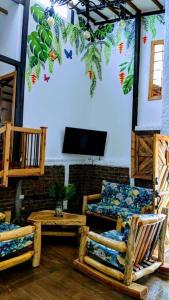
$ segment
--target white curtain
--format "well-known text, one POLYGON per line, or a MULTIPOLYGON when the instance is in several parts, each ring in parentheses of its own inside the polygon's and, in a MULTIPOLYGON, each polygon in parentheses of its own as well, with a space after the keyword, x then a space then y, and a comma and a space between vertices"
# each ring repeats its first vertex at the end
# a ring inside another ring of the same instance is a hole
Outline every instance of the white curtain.
POLYGON ((169 135, 169 0, 165 0, 165 36, 164 55, 164 63, 163 82, 163 94, 162 113, 162 119, 161 134, 165 135, 169 135))

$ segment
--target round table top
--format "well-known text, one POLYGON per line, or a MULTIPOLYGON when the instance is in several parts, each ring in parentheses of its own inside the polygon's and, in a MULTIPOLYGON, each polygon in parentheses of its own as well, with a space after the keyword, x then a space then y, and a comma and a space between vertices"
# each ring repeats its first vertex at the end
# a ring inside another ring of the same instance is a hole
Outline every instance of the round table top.
POLYGON ((84 215, 75 214, 67 213, 63 212, 63 216, 61 217, 56 217, 55 215, 55 211, 53 210, 44 210, 42 211, 32 212, 28 218, 27 220, 31 222, 41 222, 42 225, 63 225, 68 226, 66 225, 78 226, 82 226, 86 225, 86 216, 84 215))

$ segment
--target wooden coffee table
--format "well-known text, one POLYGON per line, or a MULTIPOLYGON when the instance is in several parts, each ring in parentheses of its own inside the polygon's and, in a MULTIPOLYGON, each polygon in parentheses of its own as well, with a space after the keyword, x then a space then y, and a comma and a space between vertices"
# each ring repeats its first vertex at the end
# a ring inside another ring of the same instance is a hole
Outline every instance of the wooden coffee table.
POLYGON ((51 210, 42 210, 44 211, 32 212, 30 215, 27 220, 32 223, 37 222, 37 221, 41 223, 42 228, 42 232, 41 232, 43 236, 65 236, 69 237, 78 236, 78 235, 81 231, 81 227, 86 225, 86 217, 85 215, 81 215, 68 213, 63 212, 63 217, 56 217, 55 215, 55 211, 51 210), (47 230, 43 230, 43 226, 55 226, 53 225, 58 226, 63 230, 50 230, 52 231, 47 230), (67 232, 66 229, 70 229, 67 232), (77 229, 79 230, 74 230, 77 229))

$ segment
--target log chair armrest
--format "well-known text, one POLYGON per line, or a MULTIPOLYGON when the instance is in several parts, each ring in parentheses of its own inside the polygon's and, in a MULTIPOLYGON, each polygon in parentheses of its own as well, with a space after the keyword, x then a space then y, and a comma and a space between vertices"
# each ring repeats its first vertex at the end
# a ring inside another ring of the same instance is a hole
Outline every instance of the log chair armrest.
POLYGON ((104 245, 104 246, 114 250, 118 251, 122 253, 126 253, 127 249, 127 246, 125 242, 121 241, 114 240, 110 238, 108 238, 94 232, 90 231, 87 236, 89 239, 94 241, 100 244, 104 245))
POLYGON ((83 203, 82 210, 82 214, 85 214, 86 212, 88 202, 96 200, 99 201, 101 198, 101 194, 94 194, 92 195, 87 195, 83 196, 83 203))
POLYGON ((23 227, 8 231, 1 232, 0 235, 0 242, 5 241, 6 241, 19 238, 26 236, 35 232, 35 226, 28 225, 28 226, 23 227))

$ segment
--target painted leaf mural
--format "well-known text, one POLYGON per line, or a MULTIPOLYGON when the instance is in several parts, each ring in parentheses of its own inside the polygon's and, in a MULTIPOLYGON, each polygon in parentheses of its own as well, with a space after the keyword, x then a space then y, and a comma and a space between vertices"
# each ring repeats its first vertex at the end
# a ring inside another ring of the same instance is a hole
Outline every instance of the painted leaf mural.
POLYGON ((157 30, 156 30, 158 23, 163 24, 164 26, 165 22, 165 18, 164 14, 155 14, 157 15, 147 16, 142 17, 143 29, 144 30, 143 37, 143 43, 146 44, 147 40, 146 36, 147 37, 146 33, 149 32, 151 33, 153 39, 154 37, 155 39, 157 32, 157 30))
POLYGON ((66 61, 69 62, 73 59, 74 53, 80 57, 85 66, 85 74, 89 80, 91 97, 93 96, 97 85, 97 82, 102 80, 102 64, 104 63, 109 64, 114 50, 123 58, 129 50, 130 54, 129 60, 121 63, 119 67, 119 71, 118 78, 124 94, 128 93, 132 90, 133 82, 134 31, 135 30, 134 21, 132 20, 121 21, 115 24, 108 24, 94 28, 89 28, 90 35, 90 39, 85 39, 86 23, 84 19, 80 17, 79 19, 79 23, 74 25, 69 23, 65 23, 63 19, 56 14, 51 17, 45 11, 39 4, 34 4, 30 10, 33 18, 36 24, 35 30, 30 33, 28 37, 28 48, 27 52, 28 58, 28 64, 26 72, 26 79, 29 91, 33 87, 40 78, 42 70, 47 72, 51 75, 53 75, 55 63, 62 64, 63 57, 67 57, 66 61), (72 49, 67 49, 66 43, 69 42, 72 49))

